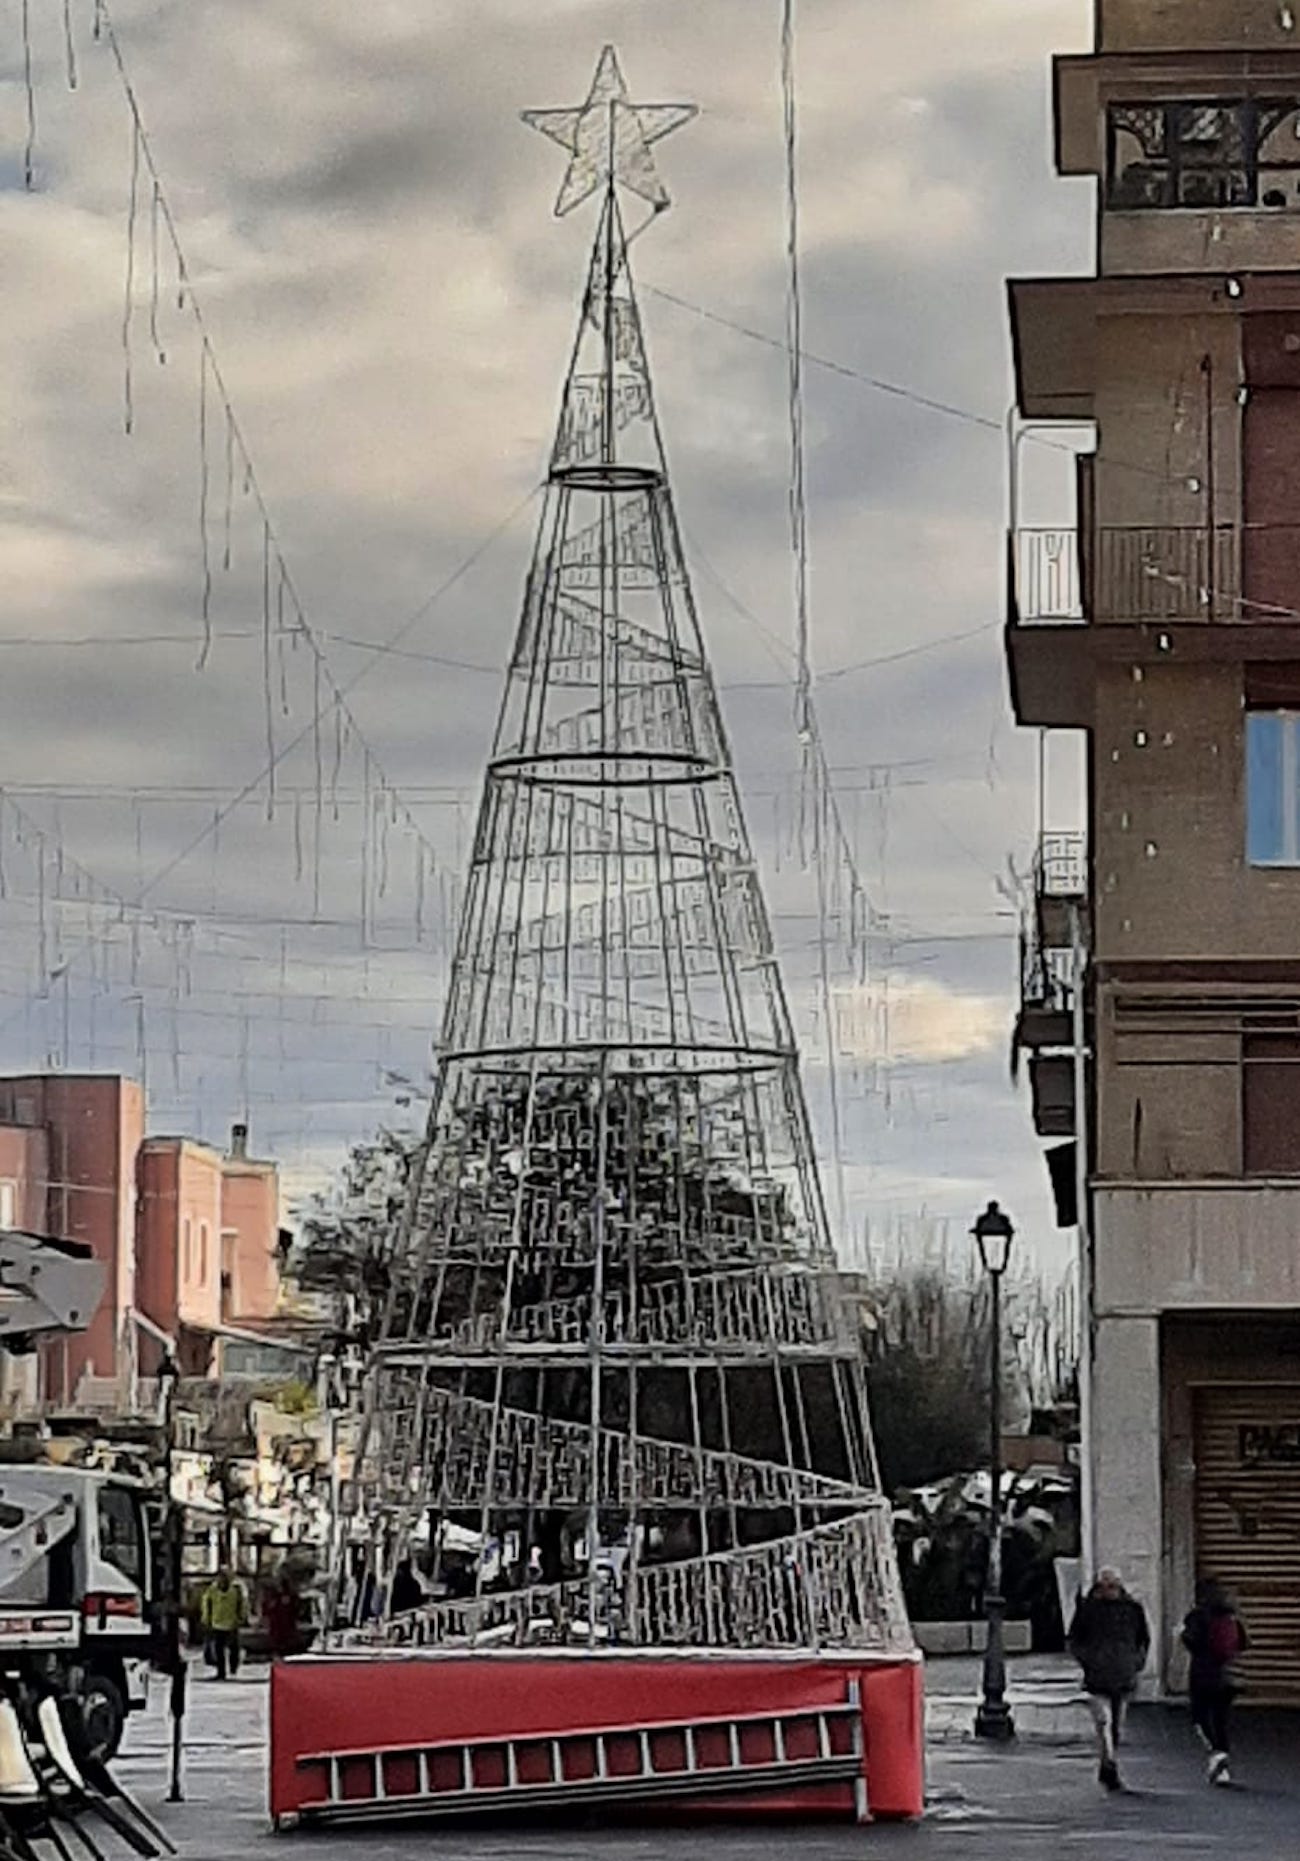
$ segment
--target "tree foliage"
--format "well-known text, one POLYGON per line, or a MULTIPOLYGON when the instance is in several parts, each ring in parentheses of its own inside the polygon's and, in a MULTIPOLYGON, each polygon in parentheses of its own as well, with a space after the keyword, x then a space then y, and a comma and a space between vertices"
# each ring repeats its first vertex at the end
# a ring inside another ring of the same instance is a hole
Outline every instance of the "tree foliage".
POLYGON ((956 1283, 938 1269, 924 1267, 900 1275, 878 1295, 868 1368, 868 1387, 882 1483, 887 1492, 918 1487, 987 1461, 989 1333, 987 1305, 973 1288, 956 1283))

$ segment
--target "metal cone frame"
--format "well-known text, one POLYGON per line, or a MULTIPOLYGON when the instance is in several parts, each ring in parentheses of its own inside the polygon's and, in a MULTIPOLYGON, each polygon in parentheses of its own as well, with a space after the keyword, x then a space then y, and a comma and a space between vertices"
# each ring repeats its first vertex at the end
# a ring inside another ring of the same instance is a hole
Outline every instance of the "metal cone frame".
POLYGON ((633 107, 610 49, 583 108, 528 116, 572 155, 558 211, 604 189, 529 576, 474 840, 429 1126, 389 1255, 386 1318, 371 1360, 346 1550, 365 1544, 365 1563, 335 1580, 353 1621, 323 1654, 277 1663, 272 1675, 269 1802, 275 1823, 538 1813, 610 1804, 845 1817, 919 1816, 924 1794, 922 1675, 906 1618, 867 1417, 861 1331, 834 1267, 787 1008, 674 514, 620 208, 619 189, 666 206, 648 147, 691 113, 683 106, 633 107), (421 1568, 432 1599, 419 1602, 406 1558, 421 1568))
POLYGON ((611 52, 582 111, 529 114, 574 154, 573 188, 604 189, 523 607, 484 787, 439 1054, 439 1075, 421 1173, 391 1252, 387 1317, 370 1366, 358 1499, 368 1525, 367 1574, 350 1587, 353 1639, 453 1648, 538 1647, 911 1651, 886 1502, 879 1489, 867 1415, 860 1329, 835 1269, 790 1020, 674 512, 618 195, 623 186, 659 203, 647 145, 686 117, 682 106, 632 107, 611 52), (425 1607, 393 1611, 393 1571, 414 1552, 433 1584, 425 1607))

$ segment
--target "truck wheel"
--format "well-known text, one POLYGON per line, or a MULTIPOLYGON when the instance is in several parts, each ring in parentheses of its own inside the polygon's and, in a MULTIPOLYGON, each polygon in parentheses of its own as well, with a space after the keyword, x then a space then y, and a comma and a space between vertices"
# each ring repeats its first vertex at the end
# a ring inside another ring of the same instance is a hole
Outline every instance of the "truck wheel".
POLYGON ((91 1672, 86 1678, 84 1690, 80 1703, 86 1749, 92 1757, 106 1763, 116 1756, 121 1743, 126 1721, 126 1702, 121 1688, 113 1678, 101 1672, 91 1672))

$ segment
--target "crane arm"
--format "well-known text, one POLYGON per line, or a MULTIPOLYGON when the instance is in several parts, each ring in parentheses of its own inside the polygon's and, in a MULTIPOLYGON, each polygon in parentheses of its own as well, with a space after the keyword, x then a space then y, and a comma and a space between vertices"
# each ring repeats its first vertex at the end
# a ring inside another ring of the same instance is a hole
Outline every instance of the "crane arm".
POLYGON ((19 1351, 30 1348, 33 1338, 46 1333, 87 1329, 104 1293, 106 1268, 87 1246, 12 1229, 0 1229, 0 1349, 19 1351))

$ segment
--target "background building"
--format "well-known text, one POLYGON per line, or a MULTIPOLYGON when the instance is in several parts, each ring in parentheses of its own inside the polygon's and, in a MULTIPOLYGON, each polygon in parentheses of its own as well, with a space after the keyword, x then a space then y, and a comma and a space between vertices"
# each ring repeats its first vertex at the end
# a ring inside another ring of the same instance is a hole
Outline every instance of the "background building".
POLYGON ((0 1180, 0 1197, 32 1231, 85 1243, 108 1267, 105 1296, 89 1328, 39 1347, 40 1396, 51 1401, 70 1401, 84 1374, 107 1379, 119 1372, 125 1317, 135 1298, 136 1159, 144 1134, 144 1094, 139 1084, 113 1075, 38 1074, 0 1079, 0 1144, 15 1173, 0 1180))
POLYGON ((278 1163, 250 1157, 247 1152, 248 1128, 241 1123, 232 1126, 230 1151, 221 1161, 221 1317, 225 1323, 256 1326, 277 1315, 282 1295, 281 1275, 280 1186, 278 1163))
POLYGON ((215 1342, 222 1320, 222 1158, 213 1148, 184 1137, 147 1138, 139 1154, 139 1196, 137 1218, 139 1272, 137 1294, 139 1309, 156 1325, 177 1340, 180 1374, 206 1376, 215 1369, 215 1342))
POLYGON ((141 1369, 151 1376, 162 1347, 135 1323, 136 1313, 175 1341, 182 1374, 204 1377, 220 1373, 229 1330, 242 1334, 229 1345, 258 1356, 258 1334, 279 1311, 282 1244, 279 1172, 276 1163, 247 1156, 247 1126, 234 1125, 229 1154, 190 1137, 145 1135, 145 1099, 140 1085, 117 1076, 50 1073, 0 1079, 0 1223, 84 1243, 109 1267, 104 1298, 87 1331, 41 1345, 32 1358, 6 1361, 0 1393, 11 1410, 37 1405, 122 1410, 130 1406, 132 1377, 141 1369))
POLYGON ((1009 664, 1017 718, 1026 725, 1087 732, 1087 850, 1054 833, 1045 842, 1026 954, 1020 1041, 1033 1052, 1034 1108, 1042 1134, 1083 1143, 1052 1157, 1063 1219, 1082 1213, 1091 1324, 1087 1398, 1094 1558, 1119 1564, 1153 1609, 1162 1682, 1182 1683, 1176 1630, 1198 1575, 1217 1574, 1236 1588, 1256 1642, 1244 1669, 1255 1698, 1300 1698, 1300 634, 1300 38, 1295 9, 1272 0, 1100 0, 1096 53, 1056 63, 1056 143, 1060 172, 1099 178, 1098 275, 1011 284, 1017 403, 1025 421, 1095 421, 1096 453, 1079 459, 1076 520, 1013 536, 1009 664))

